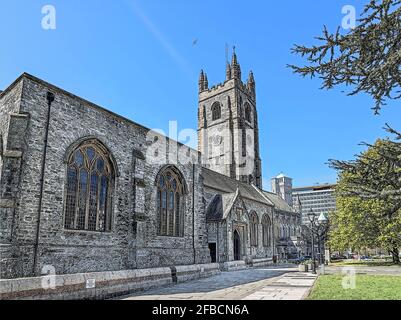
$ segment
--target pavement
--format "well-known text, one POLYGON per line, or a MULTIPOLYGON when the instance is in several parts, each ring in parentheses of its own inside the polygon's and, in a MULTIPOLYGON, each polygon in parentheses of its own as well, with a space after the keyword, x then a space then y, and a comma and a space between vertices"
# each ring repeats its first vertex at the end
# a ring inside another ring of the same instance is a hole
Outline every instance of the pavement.
POLYGON ((316 275, 298 272, 298 268, 293 266, 288 266, 255 268, 237 271, 223 272, 218 275, 207 278, 192 281, 161 288, 146 291, 119 298, 125 300, 301 300, 307 296, 316 279, 316 275))
POLYGON ((243 300, 302 300, 306 298, 309 294, 311 288, 316 280, 317 276, 309 273, 299 273, 289 273, 285 274, 272 282, 263 288, 244 298, 243 300))

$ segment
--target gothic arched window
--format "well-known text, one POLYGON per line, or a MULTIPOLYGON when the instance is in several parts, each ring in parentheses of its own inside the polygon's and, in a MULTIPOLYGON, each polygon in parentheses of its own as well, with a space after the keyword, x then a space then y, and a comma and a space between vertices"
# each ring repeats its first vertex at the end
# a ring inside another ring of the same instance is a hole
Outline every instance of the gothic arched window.
POLYGON ((96 231, 102 232, 111 230, 111 202, 112 188, 114 180, 114 169, 107 149, 100 143, 93 138, 82 143, 73 151, 68 160, 66 190, 66 198, 64 224, 65 229, 75 230, 96 231))
POLYGON ((221 118, 221 107, 220 103, 217 102, 213 104, 212 109, 212 119, 213 121, 217 120, 221 118))
POLYGON ((252 212, 250 216, 250 242, 251 246, 257 246, 258 244, 258 225, 259 223, 257 214, 254 212, 252 212))
POLYGON ((251 122, 251 115, 252 111, 250 106, 249 103, 246 103, 245 106, 245 119, 247 122, 251 122))
POLYGON ((183 214, 184 210, 183 206, 184 202, 184 196, 185 192, 184 187, 184 182, 182 176, 175 167, 166 167, 158 176, 157 186, 158 216, 158 235, 165 236, 182 237, 184 234, 183 226, 184 222, 183 214))
POLYGON ((262 224, 263 242, 263 246, 266 247, 270 247, 271 243, 270 237, 271 223, 268 214, 265 214, 262 219, 262 224))

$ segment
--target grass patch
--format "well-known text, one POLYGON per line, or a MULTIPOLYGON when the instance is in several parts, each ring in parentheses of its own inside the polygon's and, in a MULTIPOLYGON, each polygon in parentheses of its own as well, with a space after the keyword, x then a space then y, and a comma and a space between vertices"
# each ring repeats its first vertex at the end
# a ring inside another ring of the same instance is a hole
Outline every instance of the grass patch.
POLYGON ((310 300, 401 300, 401 276, 361 275, 356 275, 356 289, 343 289, 342 282, 345 275, 323 275, 320 276, 307 299, 310 300))
POLYGON ((337 262, 333 262, 329 265, 336 266, 368 266, 372 267, 385 266, 396 266, 401 267, 401 265, 394 264, 393 262, 385 261, 339 261, 337 262))

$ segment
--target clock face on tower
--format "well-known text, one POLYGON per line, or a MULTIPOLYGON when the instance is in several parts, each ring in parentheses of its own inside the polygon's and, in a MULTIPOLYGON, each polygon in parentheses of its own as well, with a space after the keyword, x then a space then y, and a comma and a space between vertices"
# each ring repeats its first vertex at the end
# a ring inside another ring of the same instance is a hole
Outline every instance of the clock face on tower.
POLYGON ((222 143, 223 139, 223 137, 219 135, 215 135, 213 138, 213 144, 216 146, 220 145, 222 143))

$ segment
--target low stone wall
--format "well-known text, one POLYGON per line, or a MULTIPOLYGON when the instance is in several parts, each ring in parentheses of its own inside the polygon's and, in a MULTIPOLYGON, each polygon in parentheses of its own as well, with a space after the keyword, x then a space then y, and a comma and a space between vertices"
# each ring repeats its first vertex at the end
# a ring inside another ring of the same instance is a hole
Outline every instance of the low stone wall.
POLYGON ((253 259, 252 264, 253 267, 262 267, 269 266, 274 264, 272 258, 265 258, 261 259, 253 259))
POLYGON ((0 299, 41 299, 45 300, 84 299, 103 299, 147 289, 171 284, 172 280, 170 268, 156 268, 152 269, 144 269, 120 271, 101 272, 80 274, 56 275, 51 275, 38 277, 0 280, 0 299))
POLYGON ((184 282, 196 279, 203 278, 215 275, 220 273, 219 264, 215 263, 210 264, 198 264, 194 265, 182 266, 172 267, 173 281, 178 282, 176 283, 184 282))
POLYGON ((35 299, 46 300, 64 300, 87 299, 105 299, 128 294, 152 288, 165 286, 173 284, 211 276, 220 273, 219 264, 199 264, 195 265, 181 266, 167 268, 159 268, 116 271, 60 275, 50 275, 39 277, 11 279, 0 280, 0 300, 31 300, 35 299))
POLYGON ((220 269, 223 271, 228 271, 243 270, 248 268, 248 267, 245 261, 228 261, 230 262, 225 262, 220 264, 220 269))

